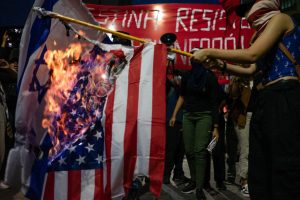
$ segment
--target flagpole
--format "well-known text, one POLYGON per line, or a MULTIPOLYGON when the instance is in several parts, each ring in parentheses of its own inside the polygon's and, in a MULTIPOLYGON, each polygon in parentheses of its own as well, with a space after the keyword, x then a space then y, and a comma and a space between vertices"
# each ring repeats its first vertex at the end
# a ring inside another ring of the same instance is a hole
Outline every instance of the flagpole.
MULTIPOLYGON (((144 44, 149 42, 147 40, 133 36, 119 32, 115 31, 96 25, 83 21, 79 20, 69 17, 51 11, 47 11, 42 8, 38 7, 34 7, 33 10, 36 11, 43 16, 48 16, 48 17, 60 19, 60 20, 69 22, 77 24, 88 27, 94 29, 99 30, 103 32, 110 33, 121 38, 130 40, 137 41, 144 44)), ((193 56, 191 55, 193 54, 173 48, 168 48, 169 51, 179 54, 189 57, 193 56)))

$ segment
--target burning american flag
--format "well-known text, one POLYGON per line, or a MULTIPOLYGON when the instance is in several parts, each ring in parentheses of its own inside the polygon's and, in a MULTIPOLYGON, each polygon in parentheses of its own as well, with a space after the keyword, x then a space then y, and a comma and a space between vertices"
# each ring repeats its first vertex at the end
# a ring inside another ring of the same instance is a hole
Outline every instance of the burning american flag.
MULTIPOLYGON (((34 13, 29 14, 22 38, 19 64, 20 68, 18 78, 19 94, 16 115, 16 147, 10 152, 6 174, 6 181, 13 186, 18 179, 22 184, 22 191, 31 199, 80 199, 84 200, 95 199, 122 199, 128 192, 135 177, 141 175, 150 178, 150 189, 155 195, 159 195, 161 188, 164 164, 165 128, 165 102, 166 50, 164 46, 150 43, 137 48, 104 44, 91 45, 85 41, 79 40, 79 36, 73 33, 66 35, 66 27, 58 20, 47 18, 40 18, 34 13)), ((69 0, 37 0, 34 5, 92 23, 96 23, 79 1, 69 0)), ((86 29, 75 26, 87 37, 97 41, 105 41, 105 35, 96 31, 86 29)))

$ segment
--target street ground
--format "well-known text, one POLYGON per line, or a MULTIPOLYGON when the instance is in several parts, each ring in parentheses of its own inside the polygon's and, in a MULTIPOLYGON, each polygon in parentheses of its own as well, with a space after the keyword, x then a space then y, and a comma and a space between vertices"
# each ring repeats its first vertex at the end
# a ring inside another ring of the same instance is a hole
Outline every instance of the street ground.
MULTIPOLYGON (((214 190, 209 193, 205 191, 204 191, 207 197, 207 200, 251 200, 241 195, 239 186, 236 184, 226 184, 227 190, 223 191, 219 191, 216 189, 215 184, 212 176, 211 180, 211 184, 214 189, 214 190)), ((162 192, 160 198, 159 196, 159 200, 195 200, 195 194, 189 194, 187 195, 180 192, 181 187, 176 187, 174 181, 173 183, 171 179, 171 184, 165 185, 162 186, 162 192)), ((22 193, 12 189, 7 189, 5 190, 0 190, 0 200, 27 200, 22 194, 22 193)), ((155 200, 155 197, 149 192, 141 196, 139 200, 155 200)), ((189 172, 186 160, 185 159, 183 167, 184 166, 185 175, 189 178, 189 172)), ((213 177, 213 171, 211 173, 213 177)), ((236 182, 237 184, 237 179, 236 182)), ((212 169, 213 170, 213 166, 212 169)))

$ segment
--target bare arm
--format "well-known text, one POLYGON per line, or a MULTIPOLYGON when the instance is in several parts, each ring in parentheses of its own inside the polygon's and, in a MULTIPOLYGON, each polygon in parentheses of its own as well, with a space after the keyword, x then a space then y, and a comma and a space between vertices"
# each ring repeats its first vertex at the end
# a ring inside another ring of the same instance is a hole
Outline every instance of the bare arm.
MULTIPOLYGON (((238 65, 228 64, 227 63, 226 72, 230 72, 228 73, 239 76, 244 76, 242 75, 250 76, 255 72, 257 68, 256 64, 252 64, 248 66, 250 67, 243 67, 238 65)), ((223 67, 223 65, 220 66, 223 67)))
POLYGON ((199 62, 203 62, 209 58, 227 60, 232 62, 241 63, 255 63, 258 59, 269 51, 285 33, 293 29, 294 25, 291 19, 288 15, 282 13, 275 16, 271 19, 263 32, 252 45, 252 46, 247 49, 230 50, 214 49, 204 49, 197 51, 193 54, 192 58, 199 62))
POLYGON ((178 112, 182 106, 184 102, 184 100, 183 96, 179 96, 179 97, 178 99, 175 107, 171 118, 169 124, 170 126, 174 126, 176 120, 176 116, 178 112))

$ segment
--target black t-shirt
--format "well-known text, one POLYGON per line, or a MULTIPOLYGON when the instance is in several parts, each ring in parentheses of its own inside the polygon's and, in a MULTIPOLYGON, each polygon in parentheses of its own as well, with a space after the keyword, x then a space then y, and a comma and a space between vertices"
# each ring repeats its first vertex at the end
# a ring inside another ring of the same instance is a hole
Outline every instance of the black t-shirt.
POLYGON ((218 124, 218 96, 219 86, 216 78, 214 74, 210 71, 208 71, 206 75, 206 81, 205 86, 201 90, 197 88, 193 88, 192 86, 188 84, 188 81, 191 76, 190 72, 186 73, 182 78, 182 82, 180 94, 184 99, 184 106, 186 111, 189 112, 207 112, 207 111, 211 112, 214 124, 218 124))

